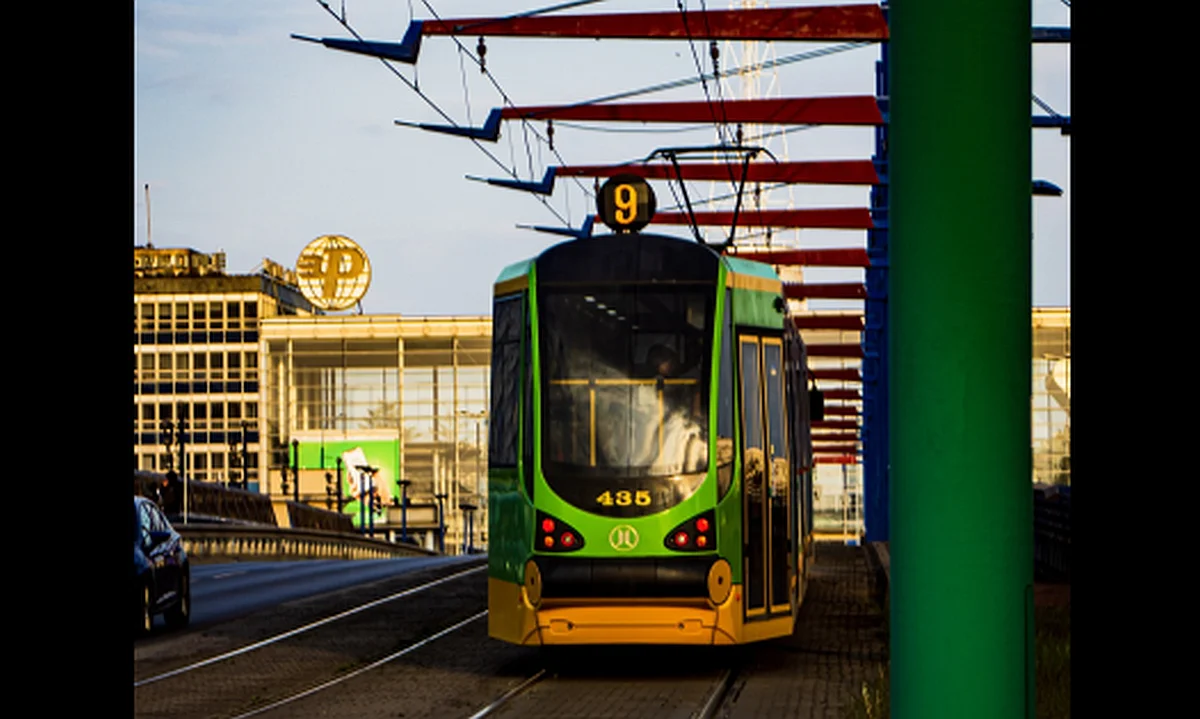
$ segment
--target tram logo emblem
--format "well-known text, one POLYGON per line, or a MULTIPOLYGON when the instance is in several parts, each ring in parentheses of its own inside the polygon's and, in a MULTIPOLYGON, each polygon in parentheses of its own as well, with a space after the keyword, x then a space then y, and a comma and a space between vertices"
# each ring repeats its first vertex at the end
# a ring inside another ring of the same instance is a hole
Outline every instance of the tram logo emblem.
POLYGON ((371 272, 369 260, 361 247, 347 237, 336 235, 328 235, 318 238, 305 247, 296 263, 296 272, 300 291, 314 306, 326 310, 340 310, 350 308, 364 296, 370 284, 371 272))
POLYGON ((629 524, 615 526, 611 531, 608 538, 611 545, 616 551, 629 551, 633 549, 637 546, 639 540, 639 536, 636 530, 629 524))

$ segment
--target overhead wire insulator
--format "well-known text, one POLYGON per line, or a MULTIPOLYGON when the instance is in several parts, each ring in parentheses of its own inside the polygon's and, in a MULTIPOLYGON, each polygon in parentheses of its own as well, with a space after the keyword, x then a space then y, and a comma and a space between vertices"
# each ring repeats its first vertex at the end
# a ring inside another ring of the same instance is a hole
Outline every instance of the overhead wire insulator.
POLYGON ((485 58, 487 51, 484 36, 479 36, 476 50, 478 55, 481 73, 486 73, 486 65, 485 58))
POLYGON ((554 144, 554 130, 553 126, 552 119, 547 119, 547 124, 546 129, 549 149, 552 153, 555 149, 554 144))
POLYGON ((736 129, 736 145, 740 147, 743 143, 743 124, 739 123, 736 129))
POLYGON ((719 69, 719 52, 718 45, 716 40, 710 40, 710 55, 713 63, 714 77, 715 79, 719 79, 720 72, 719 69))

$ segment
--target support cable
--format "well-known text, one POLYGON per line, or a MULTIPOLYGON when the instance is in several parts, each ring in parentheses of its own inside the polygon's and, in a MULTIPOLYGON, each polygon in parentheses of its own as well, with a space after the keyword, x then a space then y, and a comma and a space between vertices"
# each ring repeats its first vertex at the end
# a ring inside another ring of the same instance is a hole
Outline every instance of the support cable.
MULTIPOLYGON (((451 38, 463 53, 464 53, 480 66, 482 74, 486 76, 501 97, 504 103, 510 107, 516 107, 493 74, 485 67, 482 60, 465 47, 455 34, 451 38)), ((526 132, 531 132, 538 141, 549 143, 526 119, 522 118, 522 122, 526 127, 526 132)), ((437 21, 444 22, 428 0, 421 0, 423 5, 437 21)), ((575 178, 576 184, 585 195, 591 194, 584 184, 575 178)), ((568 164, 556 149, 551 149, 561 165, 568 164)), ((550 9, 558 9, 578 4, 588 4, 581 2, 576 3, 567 3, 550 9)), ((531 179, 534 174, 531 167, 531 179)), ((518 179, 515 175, 513 179, 518 179)))
MULTIPOLYGON (((455 128, 460 126, 431 99, 408 79, 401 74, 385 58, 379 58, 380 62, 431 107, 448 123, 455 128)), ((366 42, 359 33, 336 12, 330 6, 326 0, 316 0, 326 11, 360 42, 366 42)), ((468 138, 474 143, 476 147, 506 172, 515 180, 521 179, 500 161, 494 154, 481 145, 476 138, 468 138)), ((558 220, 569 225, 569 221, 565 218, 542 197, 537 197, 538 201, 551 211, 558 220)))

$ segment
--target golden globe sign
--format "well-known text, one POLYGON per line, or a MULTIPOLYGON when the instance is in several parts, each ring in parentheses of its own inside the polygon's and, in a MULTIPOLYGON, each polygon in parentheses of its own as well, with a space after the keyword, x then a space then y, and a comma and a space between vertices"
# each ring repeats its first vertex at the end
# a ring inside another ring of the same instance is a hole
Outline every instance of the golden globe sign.
POLYGON ((349 308, 361 300, 369 287, 371 271, 368 259, 364 251, 353 241, 346 237, 338 235, 326 235, 313 240, 302 251, 296 263, 296 273, 300 291, 315 306, 324 310, 341 310, 349 308))

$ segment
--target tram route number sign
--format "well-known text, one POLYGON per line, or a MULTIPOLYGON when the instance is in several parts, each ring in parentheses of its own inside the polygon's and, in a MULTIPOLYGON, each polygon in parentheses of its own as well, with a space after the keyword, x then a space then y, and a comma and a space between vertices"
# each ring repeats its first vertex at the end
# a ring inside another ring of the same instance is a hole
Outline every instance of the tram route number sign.
POLYGON ((619 233, 638 232, 650 222, 656 212, 656 200, 653 190, 645 179, 635 174, 616 174, 603 184, 597 197, 597 207, 600 220, 613 231, 619 233))

